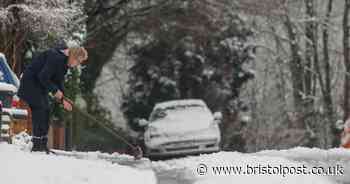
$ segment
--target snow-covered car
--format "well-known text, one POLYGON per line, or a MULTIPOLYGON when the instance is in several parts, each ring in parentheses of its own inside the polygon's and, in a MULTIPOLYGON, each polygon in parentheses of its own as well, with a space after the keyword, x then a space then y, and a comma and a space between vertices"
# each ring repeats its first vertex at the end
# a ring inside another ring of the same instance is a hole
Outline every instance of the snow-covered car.
POLYGON ((217 125, 221 122, 222 114, 219 112, 213 114, 202 100, 192 99, 187 100, 176 100, 164 102, 156 104, 149 118, 149 121, 143 119, 139 121, 139 125, 145 127, 144 138, 145 148, 145 154, 149 157, 159 157, 168 156, 185 155, 199 153, 205 153, 216 152, 220 150, 219 144, 221 139, 219 126, 217 125))
POLYGON ((15 119, 24 119, 27 117, 28 113, 26 109, 19 109, 19 99, 16 94, 19 86, 19 80, 9 66, 4 55, 0 52, 0 100, 1 108, 0 135, 0 139, 9 140, 10 132, 10 123, 15 119))

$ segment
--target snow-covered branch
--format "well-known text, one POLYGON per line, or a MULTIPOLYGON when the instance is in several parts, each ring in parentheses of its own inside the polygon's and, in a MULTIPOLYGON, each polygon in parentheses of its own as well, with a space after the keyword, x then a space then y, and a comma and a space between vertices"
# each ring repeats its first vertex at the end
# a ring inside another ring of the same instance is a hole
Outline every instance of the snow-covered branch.
POLYGON ((58 38, 62 39, 68 39, 71 37, 71 33, 73 29, 77 29, 82 24, 76 24, 76 21, 82 19, 84 15, 82 8, 83 7, 79 7, 75 4, 71 4, 66 0, 46 0, 40 1, 30 0, 26 0, 22 3, 17 3, 11 4, 5 7, 0 7, 0 20, 1 32, 2 36, 7 37, 4 35, 14 29, 18 30, 22 30, 22 32, 26 32, 30 38, 33 38, 37 41, 43 41, 49 39, 54 39, 58 38))

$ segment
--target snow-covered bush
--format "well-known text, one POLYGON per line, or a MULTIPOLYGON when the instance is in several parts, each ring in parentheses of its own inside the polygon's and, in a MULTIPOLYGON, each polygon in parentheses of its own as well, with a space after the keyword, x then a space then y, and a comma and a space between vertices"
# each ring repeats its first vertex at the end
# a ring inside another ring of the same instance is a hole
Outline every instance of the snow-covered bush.
POLYGON ((20 149, 25 150, 31 150, 32 144, 31 140, 31 136, 25 131, 23 131, 13 136, 11 141, 13 142, 11 143, 20 147, 20 149))
POLYGON ((72 38, 71 32, 78 27, 80 27, 79 22, 84 16, 83 12, 81 7, 77 6, 79 4, 72 4, 68 3, 68 0, 44 0, 40 1, 32 0, 26 0, 21 3, 16 3, 10 4, 5 7, 1 7, 0 12, 0 24, 2 33, 15 29, 22 29, 26 35, 35 41, 39 41, 35 44, 40 44, 40 41, 46 41, 50 39, 62 38, 67 40, 72 38), (19 27, 13 27, 15 26, 21 26, 19 27))

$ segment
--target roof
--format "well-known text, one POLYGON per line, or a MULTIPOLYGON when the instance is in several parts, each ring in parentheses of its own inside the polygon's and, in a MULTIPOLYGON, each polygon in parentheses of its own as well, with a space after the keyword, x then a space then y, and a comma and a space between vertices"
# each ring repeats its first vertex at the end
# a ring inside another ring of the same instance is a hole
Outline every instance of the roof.
POLYGON ((154 109, 159 109, 157 108, 165 109, 169 107, 178 106, 191 106, 195 105, 202 106, 206 106, 205 102, 203 100, 199 99, 184 99, 182 100, 174 100, 158 103, 155 105, 154 109))
POLYGON ((0 91, 9 91, 13 93, 16 93, 17 91, 17 90, 16 86, 15 86, 11 84, 5 83, 0 81, 0 91))
POLYGON ((13 71, 11 69, 6 60, 6 58, 4 54, 0 53, 0 82, 5 83, 11 84, 18 88, 19 86, 19 81, 17 77, 13 71))

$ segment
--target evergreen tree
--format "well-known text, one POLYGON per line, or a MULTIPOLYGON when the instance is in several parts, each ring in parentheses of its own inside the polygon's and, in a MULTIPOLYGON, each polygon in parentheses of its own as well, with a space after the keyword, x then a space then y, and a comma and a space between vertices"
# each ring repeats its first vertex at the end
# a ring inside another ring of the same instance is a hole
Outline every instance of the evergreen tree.
POLYGON ((200 1, 185 1, 176 3, 166 8, 166 12, 159 11, 144 20, 145 31, 148 36, 142 43, 134 47, 130 53, 134 61, 134 66, 130 69, 129 93, 124 97, 125 101, 123 105, 124 112, 131 127, 136 130, 142 130, 137 123, 140 118, 147 119, 154 105, 159 102, 176 99, 185 99, 194 98, 203 99, 208 105, 212 111, 223 111, 226 121, 222 125, 224 133, 233 128, 235 118, 242 105, 238 100, 240 88, 250 79, 254 77, 254 73, 246 67, 247 62, 254 60, 254 46, 250 45, 249 41, 253 34, 242 18, 225 7, 213 7, 200 1), (151 27, 158 24, 158 28, 151 27))

